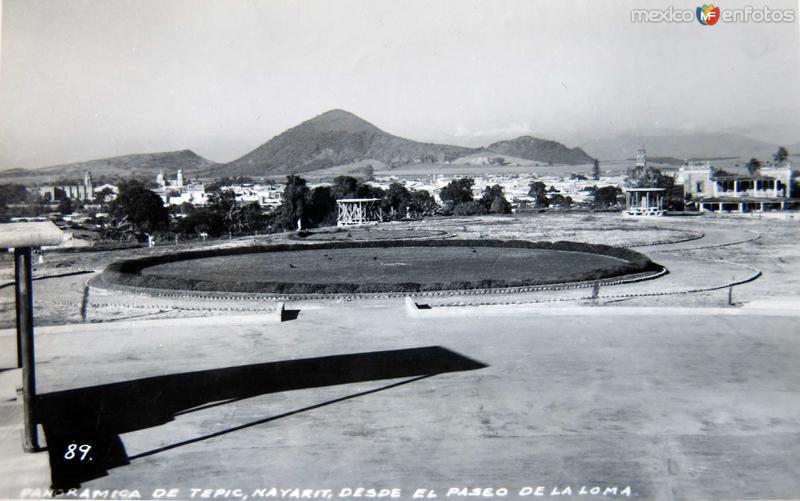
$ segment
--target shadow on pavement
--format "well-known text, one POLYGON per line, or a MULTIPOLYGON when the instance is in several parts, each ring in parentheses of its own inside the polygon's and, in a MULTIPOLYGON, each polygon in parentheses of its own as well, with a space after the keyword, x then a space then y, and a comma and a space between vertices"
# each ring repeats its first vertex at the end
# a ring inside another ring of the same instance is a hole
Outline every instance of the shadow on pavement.
POLYGON ((334 403, 398 386, 437 374, 480 369, 485 365, 438 346, 408 349, 352 354, 257 364, 160 376, 44 394, 37 398, 37 419, 44 427, 50 461, 52 486, 56 490, 79 487, 82 482, 106 475, 108 469, 128 464, 130 460, 235 431, 334 403), (119 435, 136 430, 157 426, 173 420, 177 415, 264 394, 369 381, 410 377, 414 379, 351 395, 175 444, 129 458, 119 435))

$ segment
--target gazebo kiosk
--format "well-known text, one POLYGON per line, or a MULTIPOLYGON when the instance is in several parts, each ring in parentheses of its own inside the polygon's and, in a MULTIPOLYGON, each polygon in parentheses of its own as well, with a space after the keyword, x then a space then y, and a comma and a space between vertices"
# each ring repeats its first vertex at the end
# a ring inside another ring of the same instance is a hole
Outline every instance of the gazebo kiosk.
POLYGON ((370 224, 376 224, 383 221, 382 212, 380 205, 381 198, 355 198, 353 199, 340 199, 336 200, 338 210, 337 221, 337 226, 340 227, 370 224))
POLYGON ((52 222, 36 222, 34 223, 20 223, 0 224, 0 248, 14 249, 15 267, 15 285, 17 340, 17 363, 22 369, 22 379, 24 423, 23 449, 29 453, 39 449, 34 408, 36 399, 32 285, 32 248, 60 244, 64 235, 52 222))
POLYGON ((623 216, 639 217, 644 216, 662 216, 667 212, 664 208, 664 200, 665 188, 625 188, 626 207, 623 216))

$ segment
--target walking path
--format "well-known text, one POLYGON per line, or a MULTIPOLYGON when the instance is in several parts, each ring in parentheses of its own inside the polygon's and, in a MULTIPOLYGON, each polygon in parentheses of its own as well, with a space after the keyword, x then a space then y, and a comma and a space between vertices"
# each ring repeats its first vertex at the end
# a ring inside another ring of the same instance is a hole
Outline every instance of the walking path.
POLYGON ((757 233, 745 229, 706 229, 702 238, 672 244, 640 246, 633 249, 645 254, 668 270, 668 274, 650 280, 602 286, 595 296, 590 286, 516 294, 482 294, 477 298, 471 295, 458 295, 446 298, 419 298, 419 302, 435 307, 446 307, 491 304, 522 304, 527 303, 547 305, 557 302, 587 302, 600 303, 624 299, 695 294, 724 289, 756 280, 761 274, 761 270, 752 266, 723 260, 706 258, 691 251, 745 244, 759 238, 757 233))

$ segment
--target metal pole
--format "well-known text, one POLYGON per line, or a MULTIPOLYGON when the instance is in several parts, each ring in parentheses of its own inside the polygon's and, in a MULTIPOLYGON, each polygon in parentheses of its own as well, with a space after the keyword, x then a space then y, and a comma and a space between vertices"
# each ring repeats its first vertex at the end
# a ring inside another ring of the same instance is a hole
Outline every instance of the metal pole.
POLYGON ((15 287, 16 317, 17 351, 17 368, 23 368, 22 338, 22 334, 20 318, 21 316, 21 305, 18 299, 20 296, 20 270, 22 265, 20 261, 21 259, 20 254, 15 251, 14 253, 15 267, 15 271, 14 275, 15 287))
POLYGON ((38 441, 35 414, 35 401, 36 397, 33 317, 31 247, 15 248, 15 264, 18 287, 18 293, 16 298, 21 346, 22 359, 24 426, 23 448, 27 452, 32 452, 38 450, 38 441))

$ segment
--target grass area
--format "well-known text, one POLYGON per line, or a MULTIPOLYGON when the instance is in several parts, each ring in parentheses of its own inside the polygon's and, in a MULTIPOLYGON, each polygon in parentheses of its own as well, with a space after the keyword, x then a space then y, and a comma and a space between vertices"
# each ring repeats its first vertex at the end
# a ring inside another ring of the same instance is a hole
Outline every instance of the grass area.
MULTIPOLYGON (((537 241, 546 240, 552 241, 565 240, 594 244, 628 247, 682 241, 702 236, 702 228, 696 224, 700 219, 685 220, 688 224, 673 228, 665 227, 657 222, 652 222, 622 219, 619 213, 535 213, 517 214, 510 216, 486 216, 466 218, 450 218, 434 219, 417 223, 415 227, 441 230, 456 235, 456 238, 522 239, 537 241), (687 229, 689 225, 698 227, 696 231, 687 229)), ((684 222, 684 218, 671 218, 676 222, 684 222)))
POLYGON ((276 293, 356 293, 510 287, 593 280, 645 271, 657 267, 641 254, 625 249, 569 242, 543 242, 478 240, 450 240, 446 241, 333 242, 309 245, 273 245, 171 254, 113 263, 102 275, 105 283, 167 289, 276 293))

